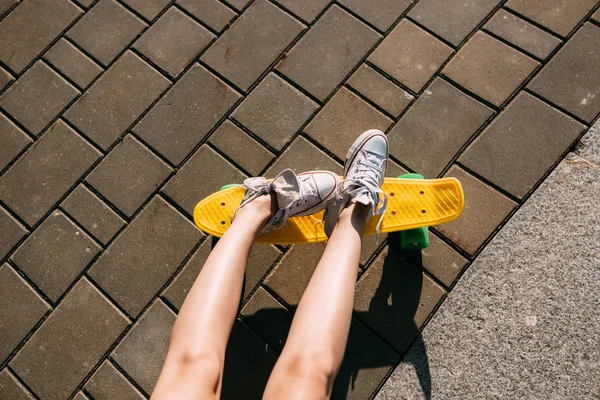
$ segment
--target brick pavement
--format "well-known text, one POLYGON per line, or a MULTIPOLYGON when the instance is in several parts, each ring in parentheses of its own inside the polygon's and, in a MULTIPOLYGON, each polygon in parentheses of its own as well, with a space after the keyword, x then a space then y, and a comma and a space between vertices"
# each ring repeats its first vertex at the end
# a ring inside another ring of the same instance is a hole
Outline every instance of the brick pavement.
MULTIPOLYGON (((464 185, 466 200, 465 214, 455 222, 432 228, 431 246, 419 254, 398 252, 393 234, 377 247, 371 237, 364 242, 353 322, 346 357, 335 385, 334 398, 368 399, 376 393, 460 277, 491 238, 532 193, 600 114, 600 9, 599 0, 487 0, 455 2, 448 0, 306 0, 0 0, 0 338, 0 399, 143 399, 151 394, 165 353, 169 331, 185 296, 211 249, 211 240, 192 226, 191 213, 196 202, 222 185, 253 175, 273 175, 283 168, 341 170, 345 149, 362 130, 376 127, 389 133, 392 161, 388 176, 414 170, 430 177, 457 176, 464 185)), ((250 257, 241 312, 231 337, 227 360, 223 398, 258 398, 282 347, 295 309, 324 245, 255 246, 250 257)))

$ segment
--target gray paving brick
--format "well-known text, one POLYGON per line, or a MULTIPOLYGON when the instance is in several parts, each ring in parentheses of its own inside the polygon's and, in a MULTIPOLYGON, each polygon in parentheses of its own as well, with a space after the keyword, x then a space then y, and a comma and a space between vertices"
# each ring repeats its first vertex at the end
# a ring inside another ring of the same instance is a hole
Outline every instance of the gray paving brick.
POLYGON ((247 90, 275 60, 304 28, 303 25, 266 0, 256 0, 243 14, 217 41, 202 57, 202 60, 243 90, 247 90))
POLYGON ((419 92, 449 57, 452 53, 452 49, 411 22, 403 19, 368 58, 370 62, 415 92, 419 92))
POLYGON ((175 314, 161 301, 157 300, 146 311, 112 353, 111 358, 148 393, 152 392, 161 370, 167 352, 171 330, 176 318, 175 314))
POLYGON ((99 66, 65 39, 60 39, 43 57, 81 88, 87 87, 99 74, 103 72, 102 68, 99 66))
POLYGON ((468 96, 441 79, 437 78, 389 133, 389 139, 390 153, 410 168, 428 178, 436 178, 466 143, 492 114, 492 110, 468 96))
POLYGON ((26 228, 24 227, 3 208, 0 205, 0 225, 3 227, 0 231, 0 259, 3 259, 12 249, 28 232, 26 228))
POLYGON ((151 21, 170 3, 170 0, 123 0, 124 2, 148 20, 151 21))
POLYGON ((122 142, 117 145, 87 177, 86 181, 102 194, 108 200, 120 210, 128 216, 132 216, 154 191, 159 187, 172 171, 170 167, 156 156, 136 139, 128 134, 122 142))
POLYGON ((0 60, 13 70, 19 73, 35 58, 76 18, 81 14, 81 10, 68 0, 58 0, 54 1, 42 0, 28 0, 20 3, 0 24, 0 60))
POLYGON ((318 14, 330 4, 332 0, 305 0, 301 2, 294 0, 274 0, 278 3, 291 12, 305 21, 310 23, 316 18, 318 14))
POLYGON ((101 155, 96 150, 66 125, 59 120, 55 125, 46 132, 0 179, 0 199, 29 224, 34 225, 76 182, 101 155))
POLYGON ((44 315, 50 308, 31 287, 12 268, 9 264, 5 264, 0 267, 0 322, 0 334, 3 339, 0 345, 0 362, 4 362, 10 354, 22 340, 44 315))
POLYGON ((239 11, 240 11, 251 1, 249 0, 226 0, 226 2, 239 11))
POLYGON ((306 133, 316 140, 341 159, 344 160, 348 150, 359 135, 369 129, 378 129, 384 132, 393 122, 354 94, 345 88, 341 88, 330 100, 305 129, 306 133))
POLYGON ((0 15, 6 11, 12 6, 20 0, 0 0, 0 15))
POLYGON ((6 367, 0 373, 0 394, 1 392, 4 398, 12 400, 34 400, 34 398, 23 386, 6 367))
POLYGON ((155 197, 148 205, 128 226, 102 255, 96 264, 90 269, 89 274, 126 312, 136 317, 162 287, 185 259, 202 235, 189 221, 159 197, 155 197))
POLYGON ((128 324, 128 320, 98 291, 83 277, 10 363, 13 369, 41 399, 67 398, 87 375, 128 324))
POLYGON ((61 211, 55 211, 37 228, 17 250, 10 259, 55 303, 57 300, 77 278, 84 269, 102 249, 80 229, 65 217, 61 211))
POLYGON ((79 185, 61 205, 63 209, 97 239, 101 242, 106 245, 125 224, 125 222, 99 198, 83 185, 79 185))
POLYGON ((0 67, 0 93, 4 88, 4 87, 14 80, 14 79, 4 68, 0 67))
POLYGON ((183 160, 239 99, 241 96, 222 81, 210 73, 203 67, 196 63, 135 127, 134 131, 150 145, 175 165, 179 165, 183 160))
POLYGON ((95 0, 75 0, 75 2, 85 9, 89 9, 92 4, 93 4, 95 0))
POLYGON ((177 0, 177 3, 201 21, 217 32, 221 32, 237 14, 218 0, 177 0))
POLYGON ((75 396, 73 399, 74 400, 90 400, 83 392, 79 391, 75 396))
POLYGON ((146 27, 145 23, 113 0, 100 0, 97 4, 80 19, 75 26, 68 31, 67 36, 88 52, 98 60, 105 66, 115 59, 120 52, 146 27))
POLYGON ((32 133, 37 135, 61 112, 63 108, 75 98, 79 93, 74 87, 48 67, 45 63, 39 61, 23 75, 0 97, 0 106, 15 118, 32 133))
POLYGON ((531 189, 569 148, 585 129, 583 125, 527 93, 521 93, 505 110, 475 141, 463 154, 458 161, 476 173, 518 197, 524 197, 531 189))
POLYGON ((0 142, 2 145, 0 148, 0 170, 6 167, 23 149, 27 145, 33 141, 30 138, 6 117, 2 114, 0 114, 0 142))
POLYGON ((299 136, 292 143, 277 160, 267 171, 264 175, 271 178, 274 177, 280 172, 287 168, 294 170, 297 173, 316 170, 326 170, 333 171, 339 174, 343 174, 343 168, 330 157, 304 138, 299 136))
POLYGON ((388 30, 391 26, 400 16, 413 2, 413 0, 382 0, 374 2, 367 0, 342 0, 339 2, 351 10, 382 31, 388 30))
POLYGON ((274 74, 270 72, 235 111, 231 116, 276 149, 281 149, 298 131, 319 106, 292 86, 274 74))
POLYGON ((592 15, 592 19, 593 19, 598 22, 600 22, 600 9, 598 10, 592 15))
POLYGON ((137 56, 128 51, 82 96, 78 100, 65 114, 65 118, 82 131, 102 148, 106 151, 117 139, 169 85, 169 81, 137 56))
POLYGON ((510 96, 535 69, 539 63, 520 52, 506 45, 494 38, 482 32, 477 32, 443 70, 444 74, 460 85, 498 107, 503 104, 510 96))
POLYGON ((573 37, 551 60, 529 85, 530 89, 559 106, 588 122, 592 122, 600 111, 600 76, 598 72, 598 66, 600 62, 600 54, 597 50, 600 46, 600 28, 588 22, 573 37))
POLYGON ((115 368, 111 362, 105 361, 85 385, 86 391, 96 400, 142 400, 146 398, 115 368))
POLYGON ((328 10, 310 30, 287 54, 278 65, 277 69, 323 102, 346 77, 372 47, 380 37, 376 32, 335 5, 328 10))

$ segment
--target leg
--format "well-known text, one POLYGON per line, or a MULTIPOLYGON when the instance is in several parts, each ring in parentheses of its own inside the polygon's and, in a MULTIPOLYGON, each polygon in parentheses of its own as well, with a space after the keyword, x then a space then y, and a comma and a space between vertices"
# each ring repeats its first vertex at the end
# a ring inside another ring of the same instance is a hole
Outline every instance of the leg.
POLYGON ((271 375, 264 395, 265 399, 305 399, 326 398, 330 396, 334 379, 341 364, 345 350, 350 326, 361 247, 361 237, 367 218, 367 208, 361 204, 351 204, 340 214, 339 221, 333 232, 323 255, 298 306, 285 347, 271 375))
POLYGON ((219 241, 208 258, 181 308, 172 331, 167 357, 151 399, 199 399, 218 398, 220 391, 226 345, 238 310, 247 258, 255 237, 271 214, 271 196, 262 196, 241 209, 231 226, 219 241))

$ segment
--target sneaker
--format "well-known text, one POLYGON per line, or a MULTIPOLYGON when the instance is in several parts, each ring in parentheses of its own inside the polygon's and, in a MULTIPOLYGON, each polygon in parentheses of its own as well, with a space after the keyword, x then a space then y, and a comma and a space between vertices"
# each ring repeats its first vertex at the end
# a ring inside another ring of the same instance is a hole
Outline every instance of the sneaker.
POLYGON ((330 237, 342 211, 351 200, 368 206, 368 218, 376 215, 381 215, 377 228, 377 242, 381 223, 387 206, 388 196, 381 188, 387 167, 388 151, 388 143, 386 135, 380 131, 375 129, 366 131, 356 140, 347 153, 344 171, 344 179, 339 182, 334 196, 328 203, 324 218, 326 235, 330 237))
POLYGON ((297 176, 291 169, 286 169, 269 182, 263 177, 256 177, 245 179, 243 186, 246 190, 245 196, 236 212, 250 202, 260 196, 274 193, 277 200, 276 212, 267 222, 259 234, 269 233, 284 226, 288 218, 299 216, 305 216, 313 214, 325 209, 328 200, 332 197, 339 182, 338 176, 332 172, 326 171, 315 171, 302 173, 297 176))

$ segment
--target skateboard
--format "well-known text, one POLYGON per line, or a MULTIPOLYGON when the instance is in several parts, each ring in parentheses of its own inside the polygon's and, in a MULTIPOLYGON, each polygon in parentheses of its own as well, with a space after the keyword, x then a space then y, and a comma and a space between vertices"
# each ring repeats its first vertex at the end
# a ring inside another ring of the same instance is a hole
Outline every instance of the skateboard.
MULTIPOLYGON (((385 178, 382 188, 388 195, 388 206, 383 218, 380 233, 402 231, 401 243, 403 248, 424 248, 429 245, 427 227, 452 221, 460 216, 464 207, 464 194, 460 183, 456 178, 426 179, 417 174, 407 174, 396 178, 385 178)), ((221 237, 231 224, 231 218, 244 197, 245 190, 240 184, 225 185, 221 190, 205 198, 197 204, 194 210, 194 221, 199 229, 212 236, 221 237)), ((322 221, 324 211, 309 216, 289 218, 284 227, 268 234, 258 236, 254 242, 268 244, 290 244, 323 242, 327 240, 322 221)), ((366 224, 364 235, 372 235, 376 233, 376 227, 381 216, 374 216, 366 224)))

